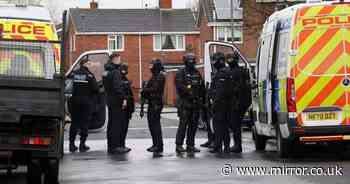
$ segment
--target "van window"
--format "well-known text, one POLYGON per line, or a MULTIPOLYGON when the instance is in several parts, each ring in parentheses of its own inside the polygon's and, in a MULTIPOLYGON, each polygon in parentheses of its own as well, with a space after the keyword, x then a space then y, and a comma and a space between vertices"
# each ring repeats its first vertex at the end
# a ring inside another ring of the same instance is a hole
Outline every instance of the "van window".
POLYGON ((288 64, 289 42, 290 44, 290 32, 283 32, 279 34, 277 50, 277 63, 276 61, 277 66, 276 67, 277 69, 276 74, 277 72, 277 77, 278 79, 283 78, 287 76, 288 64))
POLYGON ((104 71, 104 66, 108 61, 109 57, 107 53, 99 53, 95 54, 91 54, 87 55, 80 59, 78 63, 73 69, 74 72, 80 68, 80 62, 85 59, 88 58, 92 63, 89 68, 90 72, 93 73, 97 81, 101 81, 105 70, 104 71))
POLYGON ((301 73, 308 75, 317 75, 315 76, 323 75, 342 74, 346 71, 341 71, 343 66, 348 62, 343 56, 344 51, 344 45, 348 32, 346 28, 335 28, 319 27, 314 29, 310 28, 305 29, 299 34, 298 41, 297 55, 295 59, 297 63, 297 69, 301 73))
POLYGON ((262 81, 267 79, 268 75, 267 73, 268 73, 267 69, 269 60, 269 56, 271 45, 270 47, 271 43, 272 35, 268 35, 270 36, 267 36, 262 39, 261 46, 259 62, 259 80, 262 81))

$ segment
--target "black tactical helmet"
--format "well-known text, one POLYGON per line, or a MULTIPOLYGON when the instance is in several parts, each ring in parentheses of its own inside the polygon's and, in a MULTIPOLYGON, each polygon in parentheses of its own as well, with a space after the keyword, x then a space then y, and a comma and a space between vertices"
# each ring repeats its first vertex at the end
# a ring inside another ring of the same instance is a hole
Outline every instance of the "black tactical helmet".
POLYGON ((183 56, 183 61, 186 65, 186 63, 190 63, 195 64, 196 62, 196 56, 192 53, 188 53, 183 56))
POLYGON ((235 53, 229 54, 226 55, 226 60, 230 67, 238 67, 239 58, 241 57, 239 55, 236 51, 235 53))
POLYGON ((123 75, 127 75, 128 73, 128 65, 126 64, 122 64, 119 69, 120 69, 121 74, 123 75))
POLYGON ((151 65, 152 63, 152 67, 151 70, 154 71, 159 72, 164 70, 164 67, 160 59, 154 59, 153 61, 152 59, 151 65))
POLYGON ((211 60, 212 58, 212 63, 216 69, 219 69, 225 67, 225 57, 224 53, 220 52, 215 53, 213 54, 211 60))

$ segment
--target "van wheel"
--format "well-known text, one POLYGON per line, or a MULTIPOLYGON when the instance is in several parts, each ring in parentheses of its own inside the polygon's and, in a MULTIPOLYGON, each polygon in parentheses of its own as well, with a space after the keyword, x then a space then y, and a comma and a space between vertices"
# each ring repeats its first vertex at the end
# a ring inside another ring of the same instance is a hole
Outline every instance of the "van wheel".
POLYGON ((282 158, 287 158, 291 155, 291 151, 292 143, 291 141, 283 138, 281 133, 279 129, 277 129, 277 152, 279 157, 282 158))
POLYGON ((40 159, 31 159, 28 164, 27 167, 28 168, 27 175, 27 184, 41 184, 42 182, 42 170, 40 162, 40 159))
POLYGON ((46 164, 46 171, 45 175, 44 184, 58 184, 59 176, 59 160, 57 159, 48 159, 47 163, 46 164))
POLYGON ((264 151, 266 147, 267 139, 267 137, 262 135, 259 135, 256 130, 256 128, 254 125, 252 128, 252 134, 255 145, 256 150, 259 151, 264 151))

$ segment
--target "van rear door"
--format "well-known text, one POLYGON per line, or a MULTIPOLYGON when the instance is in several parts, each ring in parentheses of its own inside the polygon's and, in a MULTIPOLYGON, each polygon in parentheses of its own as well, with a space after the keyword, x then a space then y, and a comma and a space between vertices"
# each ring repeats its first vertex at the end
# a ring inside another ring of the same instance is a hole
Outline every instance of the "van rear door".
POLYGON ((294 78, 296 93, 296 101, 298 117, 298 126, 330 126, 345 125, 349 124, 349 115, 350 110, 349 101, 350 80, 348 63, 350 60, 350 40, 349 36, 350 10, 348 5, 322 5, 302 8, 297 13, 293 35, 294 40, 292 46, 295 54, 292 58, 293 64, 291 74, 294 78))

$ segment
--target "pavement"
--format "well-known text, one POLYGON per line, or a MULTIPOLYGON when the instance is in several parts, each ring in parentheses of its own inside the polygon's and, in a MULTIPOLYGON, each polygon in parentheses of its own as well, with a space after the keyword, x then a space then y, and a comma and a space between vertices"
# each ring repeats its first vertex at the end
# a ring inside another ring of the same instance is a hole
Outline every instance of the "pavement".
MULTIPOLYGON (((243 136, 243 154, 217 155, 209 153, 207 149, 202 148, 200 153, 194 155, 190 154, 175 154, 175 138, 178 121, 174 119, 163 118, 162 120, 165 148, 163 155, 155 155, 144 150, 151 145, 151 140, 145 119, 135 116, 131 122, 127 140, 127 145, 133 150, 129 153, 124 155, 107 155, 106 150, 105 130, 98 133, 90 134, 87 144, 91 147, 91 151, 84 153, 76 153, 72 154, 67 152, 68 148, 67 142, 65 145, 65 155, 61 162, 60 169, 60 184, 67 184, 183 184, 201 184, 205 183, 212 184, 249 184, 253 183, 266 184, 274 183, 293 184, 348 184, 350 173, 350 161, 339 158, 339 153, 328 146, 308 146, 299 150, 300 155, 290 159, 279 159, 276 153, 276 146, 275 141, 269 141, 266 151, 262 152, 255 151, 250 131, 244 131, 243 136), (336 167, 341 169, 342 176, 303 176, 297 173, 280 176, 272 176, 268 175, 252 176, 243 175, 243 173, 238 170, 245 167, 256 168, 303 168, 310 169, 316 167, 321 167, 324 169, 336 167)), ((20 168, 13 173, 10 177, 3 172, 0 172, 0 184, 15 184, 24 183, 25 177, 25 168, 20 168)), ((200 130, 197 135, 196 144, 198 145, 206 141, 206 133, 200 130)))

